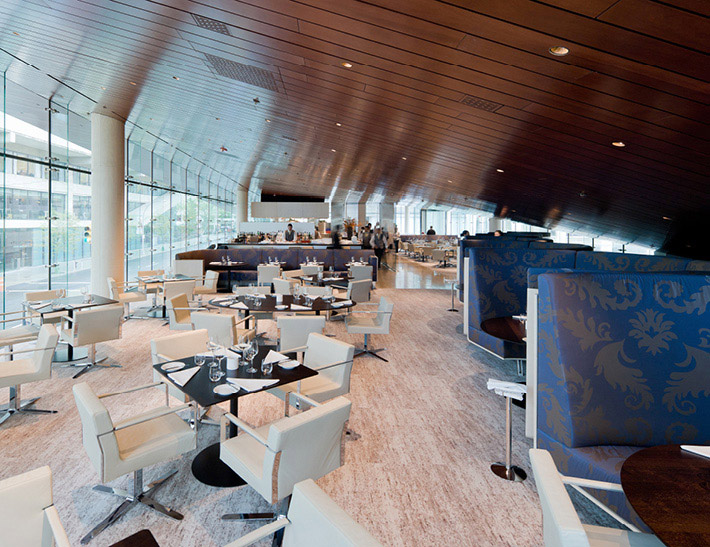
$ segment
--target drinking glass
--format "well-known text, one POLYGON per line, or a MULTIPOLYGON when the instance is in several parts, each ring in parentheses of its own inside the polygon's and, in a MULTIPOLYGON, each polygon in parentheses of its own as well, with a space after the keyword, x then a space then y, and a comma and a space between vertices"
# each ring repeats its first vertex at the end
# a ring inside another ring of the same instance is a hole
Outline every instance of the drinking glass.
POLYGON ((206 356, 204 353, 200 353, 195 356, 194 360, 196 365, 199 367, 203 366, 206 360, 206 356))
POLYGON ((235 295, 237 295, 239 287, 239 285, 235 283, 235 284, 232 285, 232 293, 235 295))
POLYGON ((87 298, 88 291, 88 287, 84 286, 82 286, 80 290, 81 293, 83 297, 83 300, 85 303, 88 302, 88 296, 87 298))
POLYGON ((254 373, 258 371, 254 366, 253 361, 255 357, 258 353, 258 346, 256 340, 252 340, 247 349, 245 353, 245 357, 249 362, 249 368, 245 371, 248 373, 254 373))
POLYGON ((269 362, 269 363, 262 362, 261 367, 262 374, 266 375, 270 375, 273 369, 273 362, 269 362))
POLYGON ((222 377, 224 373, 221 369, 221 360, 219 361, 213 359, 210 363, 209 368, 209 377, 210 381, 214 382, 218 382, 222 377))

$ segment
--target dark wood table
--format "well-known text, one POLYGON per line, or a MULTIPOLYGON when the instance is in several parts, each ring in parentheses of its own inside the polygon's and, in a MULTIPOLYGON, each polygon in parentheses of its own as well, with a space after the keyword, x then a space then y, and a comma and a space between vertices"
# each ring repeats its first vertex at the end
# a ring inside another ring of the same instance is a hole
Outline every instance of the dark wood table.
POLYGON ((146 529, 144 529, 118 542, 111 545, 110 547, 160 547, 151 532, 146 529))
POLYGON ((240 302, 247 306, 249 312, 268 313, 292 311, 302 313, 313 312, 317 315, 324 311, 345 310, 356 305, 356 303, 352 302, 346 306, 337 306, 333 307, 333 305, 347 300, 338 297, 331 300, 324 300, 320 297, 315 299, 307 310, 291 310, 291 304, 306 306, 306 299, 302 296, 297 298, 291 295, 283 295, 281 304, 277 302, 275 295, 262 295, 264 298, 259 298, 252 302, 248 296, 238 296, 226 301, 218 302, 214 299, 208 302, 212 306, 239 310, 236 308, 231 308, 231 305, 240 302), (286 308, 280 309, 276 307, 280 305, 286 306, 286 308))
POLYGON ((308 284, 320 286, 341 286, 346 289, 348 282, 353 277, 347 273, 342 273, 338 274, 329 272, 323 272, 321 276, 317 274, 299 276, 299 279, 308 284), (337 278, 338 279, 328 279, 331 278, 337 278))
MULTIPOLYGON (((68 318, 72 319, 74 315, 74 311, 105 305, 114 304, 119 304, 117 301, 98 295, 90 294, 90 300, 86 301, 83 295, 60 298, 44 301, 37 303, 34 302, 28 303, 26 307, 33 312, 40 315, 42 321, 47 314, 66 311, 68 318), (54 304, 47 305, 51 302, 54 304)), ((56 348, 53 360, 55 362, 68 362, 86 358, 88 355, 88 349, 76 350, 70 344, 65 348, 56 348)))
POLYGON ((646 448, 631 455, 623 464, 620 475, 622 488, 631 505, 639 516, 665 545, 672 547, 710 546, 710 458, 701 457, 681 449, 679 445, 663 445, 646 448))
POLYGON ((226 271, 228 278, 228 291, 230 291, 232 286, 232 272, 237 271, 244 270, 248 263, 241 261, 233 261, 228 263, 216 262, 209 262, 209 269, 220 271, 226 271))
MULTIPOLYGON (((146 276, 141 276, 136 278, 139 282, 145 285, 160 283, 164 289, 166 283, 181 281, 185 281, 194 280, 194 278, 183 274, 175 274, 169 277, 164 275, 146 276)), ((162 313, 152 309, 146 314, 152 317, 163 318, 167 317, 165 300, 163 297, 162 313)))
MULTIPOLYGON (((162 370, 160 364, 152 367, 169 382, 204 408, 226 401, 230 401, 230 412, 238 417, 238 399, 242 396, 270 389, 318 375, 316 371, 302 365, 292 369, 284 369, 274 364, 271 374, 265 375, 261 372, 261 363, 270 350, 275 350, 274 346, 259 346, 259 352, 253 361, 257 373, 246 373, 247 366, 240 366, 237 371, 228 370, 226 375, 218 382, 210 382, 208 368, 206 364, 183 386, 178 386, 168 377, 168 373, 162 370), (224 396, 216 394, 213 390, 217 385, 227 384, 227 377, 251 379, 278 379, 278 382, 258 391, 248 392, 242 389, 236 393, 224 396)), ((245 484, 242 478, 219 459, 220 442, 217 442, 201 451, 194 459, 192 465, 192 474, 202 483, 217 487, 233 487, 245 484)), ((194 357, 174 360, 186 363, 188 367, 195 366, 194 357)), ((237 435, 237 427, 230 422, 229 437, 237 435)), ((296 354, 286 354, 294 358, 296 354)))

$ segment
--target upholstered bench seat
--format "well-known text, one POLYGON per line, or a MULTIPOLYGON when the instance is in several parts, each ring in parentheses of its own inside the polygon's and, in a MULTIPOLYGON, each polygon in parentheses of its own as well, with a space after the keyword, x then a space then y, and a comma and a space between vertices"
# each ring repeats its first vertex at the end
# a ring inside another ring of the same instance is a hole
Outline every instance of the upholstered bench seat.
POLYGON ((524 343, 524 339, 526 335, 525 326, 523 321, 510 317, 498 317, 485 320, 481 325, 482 329, 487 333, 497 338, 512 342, 520 343, 524 343))

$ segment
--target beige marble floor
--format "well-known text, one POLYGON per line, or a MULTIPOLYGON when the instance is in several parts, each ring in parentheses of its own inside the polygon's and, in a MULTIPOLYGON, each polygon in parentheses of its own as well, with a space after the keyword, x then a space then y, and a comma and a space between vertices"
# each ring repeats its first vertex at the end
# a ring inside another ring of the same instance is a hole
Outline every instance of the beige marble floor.
MULTIPOLYGON (((318 481, 319 485, 385 545, 403 546, 476 545, 541 545, 541 517, 533 480, 509 484, 490 473, 489 464, 503 457, 504 403, 485 389, 487 377, 514 378, 513 366, 496 360, 470 345, 460 332, 461 314, 448 312, 450 293, 442 289, 386 289, 388 276, 397 281, 397 273, 384 274, 372 299, 391 298, 395 304, 391 335, 372 337, 374 347, 387 346, 388 364, 372 358, 358 358, 354 366, 350 399, 354 402, 350 425, 363 437, 347 443, 345 466, 318 481)), ((90 489, 99 480, 82 448, 81 427, 71 393, 71 371, 56 367, 52 379, 25 387, 25 397, 43 395, 38 406, 60 410, 56 415, 13 417, 0 428, 0 479, 48 463, 54 472, 55 502, 73 543, 116 505, 113 499, 90 489)), ((177 467, 180 473, 155 497, 185 514, 184 521, 176 522, 139 507, 90 544, 102 547, 145 527, 151 529, 162 547, 223 545, 256 527, 252 524, 220 521, 220 514, 242 510, 266 510, 267 504, 248 488, 220 489, 204 486, 192 477, 189 468, 193 453, 182 458, 145 471, 148 481, 170 467, 177 467)), ((151 381, 149 339, 169 333, 160 320, 131 321, 124 324, 123 339, 100 345, 100 352, 124 368, 93 371, 82 377, 99 393, 151 381)), ((278 418, 282 405, 268 394, 255 394, 240 399, 240 416, 256 425, 278 418)), ((126 416, 159 401, 157 392, 122 398, 111 403, 114 413, 126 416)), ((515 461, 528 469, 527 444, 523 436, 523 410, 514 409, 515 461)), ((327 332, 357 345, 362 339, 346 334, 341 322, 327 324, 327 332)), ((217 439, 216 428, 202 427, 199 438, 200 449, 217 439)), ((418 276, 424 285, 433 279, 415 269, 409 269, 409 283, 418 276)), ((114 482, 127 485, 126 478, 114 482)))

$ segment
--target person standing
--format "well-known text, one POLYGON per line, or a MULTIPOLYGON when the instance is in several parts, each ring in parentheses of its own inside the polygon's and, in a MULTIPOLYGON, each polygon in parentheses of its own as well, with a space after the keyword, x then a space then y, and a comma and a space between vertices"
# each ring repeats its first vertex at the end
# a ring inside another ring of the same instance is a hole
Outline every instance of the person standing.
POLYGON ((363 230, 363 232, 361 238, 362 248, 365 249, 370 249, 372 248, 371 243, 371 238, 372 234, 369 227, 369 223, 363 230))
POLYGON ((397 225, 395 223, 393 237, 394 243, 394 247, 395 253, 398 253, 398 250, 400 242, 400 233, 399 233, 397 225))
POLYGON ((295 232, 293 229, 293 225, 289 223, 287 227, 287 229, 284 233, 284 237, 285 241, 289 242, 293 242, 295 238, 295 232))
POLYGON ((426 235, 436 235, 436 233, 432 226, 431 225, 429 229, 426 233, 426 235))
POLYGON ((377 227, 372 237, 371 243, 375 253, 378 259, 378 267, 382 267, 383 259, 386 249, 387 242, 381 228, 377 227))

